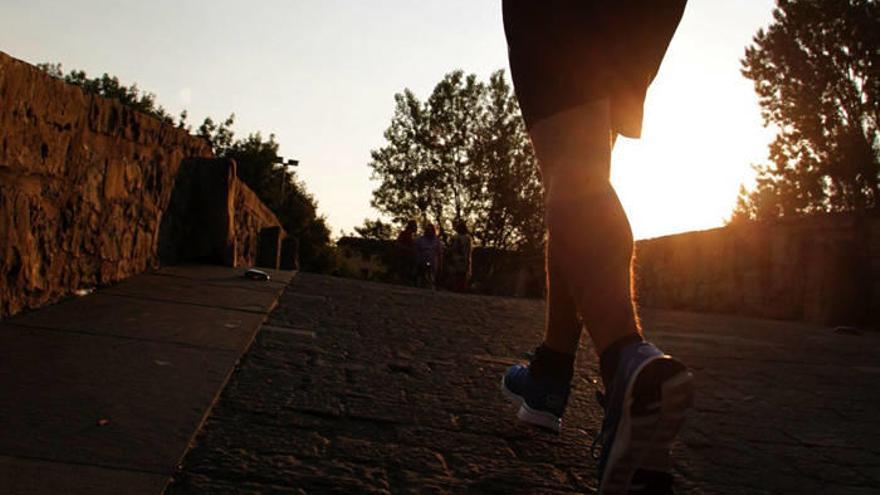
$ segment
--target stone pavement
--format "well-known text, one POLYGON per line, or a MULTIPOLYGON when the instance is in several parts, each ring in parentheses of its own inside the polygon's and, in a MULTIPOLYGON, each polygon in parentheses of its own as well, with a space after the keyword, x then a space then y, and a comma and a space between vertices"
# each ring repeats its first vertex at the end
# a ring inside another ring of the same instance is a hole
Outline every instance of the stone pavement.
MULTIPOLYGON (((562 434, 558 436, 515 423, 513 408, 500 396, 499 379, 505 368, 540 340, 543 304, 538 301, 447 294, 301 273, 288 289, 227 386, 167 493, 174 495, 202 493, 593 493, 595 463, 588 449, 602 419, 593 398, 597 372, 590 348, 579 355, 577 383, 562 434)), ((697 404, 675 448, 675 474, 678 493, 821 493, 866 494, 880 491, 880 417, 877 413, 880 335, 847 335, 804 325, 734 317, 645 310, 644 322, 653 340, 694 367, 698 385, 697 404)))
POLYGON ((273 281, 256 282, 243 279, 241 269, 201 266, 165 268, 156 273, 140 275, 108 288, 0 322, 0 494, 161 494, 196 431, 243 353, 293 274, 272 271, 273 281))

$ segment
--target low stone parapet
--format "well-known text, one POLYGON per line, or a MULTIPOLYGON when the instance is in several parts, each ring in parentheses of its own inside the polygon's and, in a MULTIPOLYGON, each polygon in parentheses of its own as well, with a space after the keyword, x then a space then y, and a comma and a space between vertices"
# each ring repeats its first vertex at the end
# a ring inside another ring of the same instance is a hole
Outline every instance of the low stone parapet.
POLYGON ((871 247, 880 244, 880 219, 873 212, 861 215, 838 214, 763 223, 750 223, 641 241, 637 243, 636 268, 639 301, 643 306, 694 311, 720 312, 787 320, 799 320, 823 324, 876 324, 880 306, 877 290, 880 286, 880 254, 871 247))
POLYGON ((170 201, 178 169, 185 158, 211 156, 207 142, 152 117, 131 110, 116 101, 85 93, 79 88, 47 75, 37 68, 0 52, 0 229, 0 317, 52 302, 78 289, 112 283, 158 265, 158 242, 161 218, 170 201))
POLYGON ((118 101, 90 94, 0 51, 0 318, 53 302, 76 291, 111 284, 164 263, 196 262, 249 267, 256 263, 261 229, 277 227, 279 238, 286 237, 275 214, 237 177, 235 161, 214 158, 209 143, 174 125, 126 107, 118 101))

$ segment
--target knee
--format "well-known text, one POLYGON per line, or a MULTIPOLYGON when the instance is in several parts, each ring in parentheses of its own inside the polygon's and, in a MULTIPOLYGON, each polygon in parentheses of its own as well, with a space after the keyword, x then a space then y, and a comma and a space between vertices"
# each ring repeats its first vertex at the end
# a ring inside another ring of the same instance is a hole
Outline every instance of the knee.
POLYGON ((586 224, 593 224, 602 219, 594 217, 602 217, 610 214, 614 217, 618 217, 616 210, 621 209, 615 191, 607 178, 600 175, 592 175, 586 172, 558 176, 545 182, 545 218, 548 228, 552 231, 554 227, 579 226, 586 224))
POLYGON ((561 204, 585 201, 591 201, 595 196, 600 200, 614 191, 610 181, 609 167, 603 163, 593 163, 585 162, 560 164, 554 167, 542 167, 542 175, 545 191, 545 201, 549 204, 561 204))

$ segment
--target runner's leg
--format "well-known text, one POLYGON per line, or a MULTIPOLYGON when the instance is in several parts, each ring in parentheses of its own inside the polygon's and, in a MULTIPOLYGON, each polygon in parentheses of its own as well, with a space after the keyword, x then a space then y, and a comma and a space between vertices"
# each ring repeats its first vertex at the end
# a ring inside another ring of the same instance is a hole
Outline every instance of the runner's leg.
POLYGON ((546 315, 544 345, 555 351, 573 356, 576 354, 582 330, 582 325, 579 319, 575 303, 564 277, 565 271, 565 266, 560 264, 556 257, 551 256, 551 250, 549 246, 554 241, 548 238, 548 246, 546 256, 546 270, 547 274, 546 285, 546 315))
POLYGON ((642 342, 630 296, 629 266, 632 255, 632 237, 626 217, 609 182, 611 136, 608 100, 598 100, 540 120, 530 127, 530 133, 544 180, 548 234, 548 303, 545 341, 536 351, 528 366, 516 364, 508 370, 502 382, 502 389, 520 408, 517 416, 522 420, 559 431, 569 395, 580 331, 577 315, 579 311, 600 355, 610 346, 629 341, 642 342))
POLYGON ((541 120, 532 125, 529 132, 541 169, 546 191, 546 218, 549 235, 548 247, 549 287, 551 295, 545 345, 558 352, 575 354, 578 332, 572 332, 570 324, 554 324, 558 319, 565 323, 565 316, 555 317, 557 306, 561 310, 569 300, 577 307, 599 354, 619 339, 640 333, 631 293, 631 262, 633 251, 632 233, 624 211, 610 183, 610 163, 611 139, 609 103, 604 99, 581 105, 541 120), (553 297, 554 290, 568 290, 569 298, 553 297))

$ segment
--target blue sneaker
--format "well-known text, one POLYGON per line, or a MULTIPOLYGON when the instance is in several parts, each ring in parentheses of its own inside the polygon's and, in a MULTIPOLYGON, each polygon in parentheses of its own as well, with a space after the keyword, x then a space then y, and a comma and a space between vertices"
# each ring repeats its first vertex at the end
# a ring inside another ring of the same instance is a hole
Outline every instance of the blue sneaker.
MULTIPOLYGON (((601 453, 598 464, 599 493, 603 495, 637 493, 642 491, 644 478, 656 478, 671 470, 670 447, 682 425, 687 411, 694 401, 693 376, 682 363, 665 354, 649 342, 638 342, 622 349, 620 364, 610 391, 599 400, 606 412, 602 429, 593 444, 601 443, 601 453)), ((669 481, 671 490, 671 476, 665 476, 669 481)))
POLYGON ((508 369, 502 379, 501 388, 504 395, 519 407, 517 418, 528 423, 557 432, 561 430, 561 419, 567 404, 570 393, 570 385, 554 383, 548 380, 535 378, 527 365, 517 364, 508 369))

